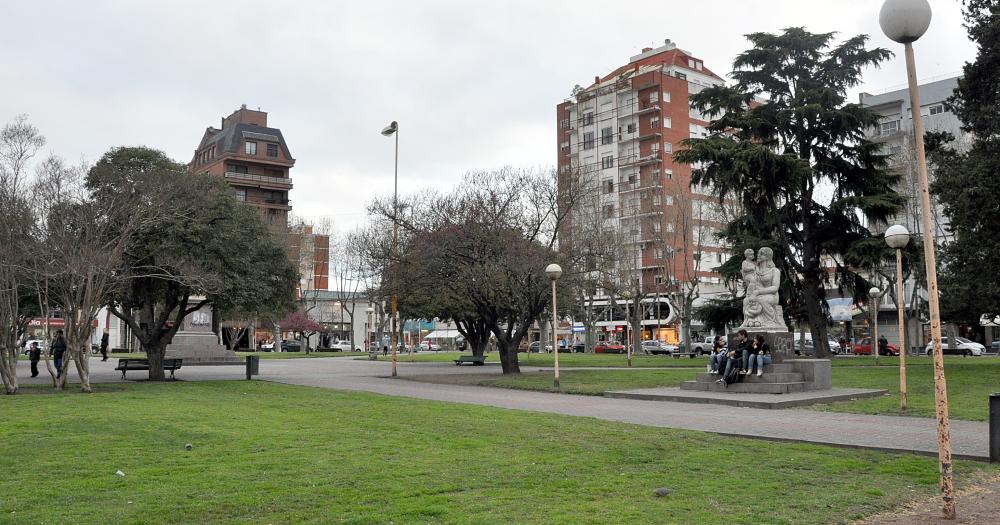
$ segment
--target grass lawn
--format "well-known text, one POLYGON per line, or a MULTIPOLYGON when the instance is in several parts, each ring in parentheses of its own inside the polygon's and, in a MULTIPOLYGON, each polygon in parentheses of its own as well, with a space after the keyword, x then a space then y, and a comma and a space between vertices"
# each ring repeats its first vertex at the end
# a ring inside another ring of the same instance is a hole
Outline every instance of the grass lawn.
POLYGON ((574 394, 600 395, 609 390, 621 390, 670 386, 675 387, 684 381, 693 379, 698 370, 680 368, 665 370, 574 370, 560 371, 560 389, 553 388, 553 373, 540 374, 536 373, 523 374, 516 377, 500 377, 485 379, 477 383, 482 386, 488 386, 529 390, 536 390, 574 394))
MULTIPOLYGON (((17 395, 2 398, 5 425, 0 426, 0 494, 0 523, 262 523, 598 523, 839 523, 893 507, 903 501, 935 494, 938 475, 935 458, 721 437, 695 432, 645 427, 591 419, 256 382, 233 381, 98 386, 96 394, 17 395), (652 496, 658 486, 672 489, 666 498, 652 496)), ((975 476, 999 471, 985 464, 957 462, 954 469, 960 485, 975 476)))

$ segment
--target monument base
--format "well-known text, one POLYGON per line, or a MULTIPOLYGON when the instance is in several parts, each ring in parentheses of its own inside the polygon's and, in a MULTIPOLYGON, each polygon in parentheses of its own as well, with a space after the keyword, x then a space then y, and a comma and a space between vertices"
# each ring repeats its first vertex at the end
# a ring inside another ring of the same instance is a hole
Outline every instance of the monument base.
MULTIPOLYGON (((748 336, 751 342, 755 335, 762 335, 765 342, 770 348, 773 363, 778 364, 783 362, 788 359, 795 359, 796 357, 794 352, 795 348, 792 334, 788 332, 752 332, 748 330, 748 336)), ((728 337, 728 348, 733 350, 739 346, 737 332, 731 332, 728 337)))
POLYGON ((698 373, 694 381, 685 381, 680 386, 681 390, 717 392, 766 394, 784 394, 828 390, 832 388, 832 369, 830 360, 822 359, 788 359, 784 363, 765 365, 762 376, 750 375, 741 376, 740 381, 729 385, 724 385, 717 382, 722 376, 718 374, 698 373))
POLYGON ((177 333, 171 343, 166 347, 165 358, 178 358, 183 359, 183 364, 188 365, 226 363, 238 363, 244 360, 228 349, 218 343, 216 336, 212 333, 177 333))

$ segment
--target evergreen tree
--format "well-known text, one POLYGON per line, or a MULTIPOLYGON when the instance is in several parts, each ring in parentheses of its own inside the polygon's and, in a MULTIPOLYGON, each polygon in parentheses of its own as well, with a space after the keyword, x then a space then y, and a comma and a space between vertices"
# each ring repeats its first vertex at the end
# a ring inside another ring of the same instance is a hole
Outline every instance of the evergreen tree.
MULTIPOLYGON (((712 118, 709 138, 687 140, 676 159, 696 165, 691 184, 710 184, 722 199, 740 200, 745 213, 725 226, 720 234, 739 254, 746 248, 771 247, 784 277, 781 299, 786 314, 807 319, 820 356, 829 353, 824 285, 831 276, 822 265, 824 256, 843 256, 856 243, 872 237, 864 221, 882 223, 900 208, 903 200, 892 188, 898 177, 885 170, 886 160, 877 145, 865 139, 865 130, 878 122, 875 112, 847 101, 846 90, 858 84, 864 67, 877 65, 892 55, 887 49, 866 49, 867 35, 856 36, 834 46, 834 33, 814 34, 802 28, 789 28, 778 34, 756 33, 746 36, 754 46, 734 60, 734 85, 709 87, 691 97, 693 107, 712 118)), ((738 273, 739 258, 734 258, 721 269, 731 275, 738 273)), ((837 268, 844 277, 852 277, 848 267, 837 268)), ((843 281, 853 286, 854 278, 843 281)))
POLYGON ((927 144, 930 159, 935 169, 935 181, 931 187, 949 220, 953 240, 943 247, 939 263, 942 317, 950 321, 978 324, 981 315, 1000 315, 1000 239, 997 235, 1000 222, 1000 162, 997 153, 1000 149, 1000 22, 1000 3, 996 0, 966 0, 964 11, 965 25, 970 37, 979 46, 975 62, 965 64, 958 86, 948 103, 963 123, 963 130, 971 134, 973 139, 970 149, 962 154, 948 145, 952 137, 946 134, 929 134, 927 144))

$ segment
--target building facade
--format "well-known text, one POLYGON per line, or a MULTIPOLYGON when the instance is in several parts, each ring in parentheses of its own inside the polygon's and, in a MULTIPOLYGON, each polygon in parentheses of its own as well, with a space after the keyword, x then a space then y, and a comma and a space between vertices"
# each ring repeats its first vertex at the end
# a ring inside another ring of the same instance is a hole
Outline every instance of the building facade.
MULTIPOLYGON (((728 260, 729 254, 715 235, 726 221, 725 210, 709 187, 691 187, 692 166, 672 160, 685 139, 707 137, 708 117, 689 107, 689 96, 708 87, 723 84, 723 80, 704 65, 702 60, 667 40, 662 47, 644 49, 622 66, 605 75, 595 77, 590 87, 575 87, 572 97, 556 106, 557 168, 561 187, 573 184, 594 188, 585 201, 571 211, 568 228, 561 245, 569 250, 578 249, 585 237, 600 236, 615 239, 622 256, 617 264, 619 272, 641 288, 644 332, 642 338, 676 339, 674 307, 667 297, 676 297, 681 287, 697 283, 699 302, 725 291, 720 277, 713 269, 728 260)), ((604 312, 598 324, 609 338, 623 341, 627 332, 627 308, 607 290, 595 289, 593 306, 604 312)))
POLYGON ((206 129, 190 163, 191 170, 196 173, 203 173, 223 178, 232 188, 237 199, 253 206, 259 210, 267 223, 277 230, 286 232, 291 204, 289 193, 293 186, 289 171, 295 164, 280 129, 268 127, 267 112, 247 109, 245 104, 222 120, 220 129, 210 127, 206 129))

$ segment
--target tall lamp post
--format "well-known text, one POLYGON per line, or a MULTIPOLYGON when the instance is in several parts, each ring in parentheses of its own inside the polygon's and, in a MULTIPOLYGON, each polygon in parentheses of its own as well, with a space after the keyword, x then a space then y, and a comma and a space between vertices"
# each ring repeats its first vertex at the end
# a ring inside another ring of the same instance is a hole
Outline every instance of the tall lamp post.
POLYGON ((904 310, 904 303, 905 289, 902 268, 902 250, 909 242, 909 232, 903 225, 893 225, 885 231, 885 240, 889 247, 895 249, 896 259, 896 273, 897 299, 899 343, 900 391, 900 409, 903 411, 907 410, 906 369, 906 354, 907 348, 905 336, 906 332, 904 310))
POLYGON ((398 121, 393 121, 380 132, 384 136, 395 136, 394 166, 393 221, 392 227, 391 256, 392 267, 391 282, 392 291, 390 305, 390 325, 391 329, 390 342, 392 348, 391 369, 391 377, 397 377, 397 339, 398 335, 397 320, 398 308, 397 295, 397 283, 395 267, 397 255, 398 222, 397 218, 398 208, 398 121))
POLYGON ((947 393, 941 342, 941 322, 939 310, 935 247, 933 233, 927 171, 923 138, 923 127, 920 115, 920 105, 912 43, 921 37, 930 25, 931 10, 927 0, 885 0, 879 14, 879 24, 887 37, 904 45, 916 153, 921 194, 921 218, 924 255, 928 287, 931 340, 933 349, 940 484, 942 495, 942 514, 945 519, 955 519, 955 511, 947 393))
POLYGON ((365 351, 370 353, 372 350, 372 345, 373 341, 371 339, 373 332, 373 328, 372 315, 375 309, 370 306, 365 308, 366 314, 366 331, 365 338, 366 346, 365 351))
MULTIPOLYGON (((552 314, 554 361, 554 388, 560 388, 559 369, 559 355, 557 339, 557 314, 556 291, 556 282, 561 276, 563 272, 559 265, 554 263, 549 265, 545 268, 545 272, 551 281, 552 291, 552 314)), ((544 344, 540 342, 540 346, 544 344)))
POLYGON ((878 365, 879 348, 878 347, 878 314, 879 302, 881 295, 881 290, 875 286, 869 289, 869 296, 872 302, 871 305, 873 328, 870 347, 875 359, 875 365, 878 365))

